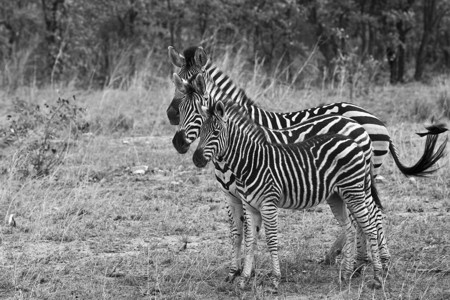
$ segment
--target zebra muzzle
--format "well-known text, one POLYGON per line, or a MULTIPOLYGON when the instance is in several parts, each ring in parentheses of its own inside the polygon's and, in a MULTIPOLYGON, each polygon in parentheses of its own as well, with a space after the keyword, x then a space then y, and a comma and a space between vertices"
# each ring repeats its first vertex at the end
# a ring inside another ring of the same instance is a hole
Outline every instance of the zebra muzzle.
POLYGON ((204 156, 204 152, 203 149, 197 149, 194 153, 193 157, 193 161, 196 167, 201 168, 205 167, 207 165, 208 161, 204 156))
POLYGON ((188 150, 190 146, 190 142, 189 144, 186 140, 185 130, 179 130, 181 131, 177 131, 173 138, 172 142, 175 149, 181 154, 185 154, 188 150))
POLYGON ((180 117, 179 110, 175 108, 172 105, 166 110, 167 116, 171 125, 179 125, 180 119, 180 117))

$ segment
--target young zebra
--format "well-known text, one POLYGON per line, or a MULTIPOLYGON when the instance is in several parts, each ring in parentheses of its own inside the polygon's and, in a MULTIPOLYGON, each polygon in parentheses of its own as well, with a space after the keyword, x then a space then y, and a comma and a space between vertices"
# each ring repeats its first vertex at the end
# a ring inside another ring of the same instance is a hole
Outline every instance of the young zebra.
POLYGON ((364 152, 351 138, 340 135, 327 134, 315 136, 300 143, 290 144, 276 144, 268 142, 263 130, 251 120, 241 107, 229 102, 224 105, 220 100, 203 124, 200 135, 200 141, 193 157, 194 164, 198 167, 205 167, 210 160, 225 161, 235 176, 238 190, 244 200, 245 212, 245 243, 246 253, 240 285, 242 289, 251 272, 254 258, 256 229, 263 223, 266 235, 266 240, 271 256, 272 262, 273 286, 277 289, 281 274, 279 265, 277 232, 278 228, 278 208, 294 209, 298 210, 313 207, 327 200, 337 219, 346 232, 347 238, 344 248, 343 271, 343 278, 347 279, 353 271, 352 242, 353 230, 345 208, 338 212, 332 206, 342 201, 356 221, 359 235, 367 237, 371 251, 374 273, 373 287, 381 287, 382 267, 378 245, 378 238, 384 234, 381 223, 372 213, 374 206, 370 191, 371 179, 370 168, 367 168, 364 152), (380 224, 378 229, 375 224, 380 224))
MULTIPOLYGON (((406 176, 424 176, 433 171, 426 171, 438 161, 441 157, 432 155, 433 150, 427 143, 421 158, 412 167, 407 167, 400 162, 397 149, 394 144, 384 123, 366 110, 353 104, 343 102, 330 104, 299 111, 283 113, 278 113, 265 110, 256 105, 246 94, 244 90, 240 88, 225 74, 213 64, 202 47, 191 47, 185 50, 182 56, 170 45, 168 51, 170 59, 173 65, 180 68, 178 74, 182 79, 186 80, 200 73, 205 76, 207 87, 207 91, 212 102, 218 101, 228 96, 234 101, 244 107, 252 119, 260 125, 275 129, 281 129, 301 123, 313 117, 328 114, 338 114, 352 119, 361 124, 368 133, 372 141, 374 149, 373 153, 374 175, 377 176, 386 154, 390 152, 399 170, 406 176)), ((180 121, 180 107, 182 100, 182 94, 175 89, 175 95, 167 110, 167 115, 171 124, 178 125, 180 121)), ((179 130, 174 138, 174 145, 179 153, 185 153, 193 141, 194 134, 179 130)), ((198 130, 198 126, 194 128, 194 130, 198 130)))
MULTIPOLYGON (((262 126, 261 129, 266 135, 268 140, 275 143, 295 143, 320 134, 332 133, 344 135, 353 139, 363 151, 366 161, 366 167, 370 169, 372 154, 371 140, 364 128, 353 120, 341 116, 333 115, 324 115, 313 118, 306 122, 287 128, 278 130, 270 129, 262 126)), ((241 271, 240 262, 240 257, 242 238, 242 223, 241 219, 243 215, 242 199, 236 189, 235 175, 231 172, 230 167, 225 161, 215 160, 214 162, 216 178, 221 185, 228 198, 228 210, 234 261, 233 261, 228 279, 232 281, 241 271)), ((180 128, 185 128, 187 132, 192 132, 191 126, 197 127, 202 126, 204 117, 201 113, 200 103, 204 102, 203 98, 208 96, 205 92, 205 86, 202 75, 198 74, 195 78, 186 83, 181 80, 177 74, 174 74, 174 82, 180 92, 183 100, 180 107, 181 115, 180 128), (197 123, 189 118, 195 115, 201 115, 197 123), (191 111, 192 108, 192 112, 185 114, 184 111, 191 111)), ((358 266, 368 259, 365 244, 358 243, 358 247, 357 264, 358 266)), ((384 238, 380 232, 380 247, 383 252, 383 258, 385 261, 389 260, 389 254, 385 245, 384 238)), ((377 210, 372 213, 380 220, 382 219, 381 212, 377 210)), ((367 187, 374 189, 367 192, 376 195, 375 185, 373 184, 367 187)), ((344 244, 345 234, 342 238, 340 244, 344 244)), ((195 131, 194 139, 196 139, 198 131, 195 131)))

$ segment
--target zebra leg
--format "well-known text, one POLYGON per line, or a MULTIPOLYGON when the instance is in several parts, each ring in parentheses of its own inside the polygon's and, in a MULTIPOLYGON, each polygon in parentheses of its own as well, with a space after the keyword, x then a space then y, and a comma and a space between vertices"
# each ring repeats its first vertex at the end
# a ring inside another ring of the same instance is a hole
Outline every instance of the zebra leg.
POLYGON ((376 207, 374 207, 375 213, 375 220, 376 224, 378 241, 378 245, 380 253, 380 257, 382 265, 384 270, 387 270, 390 262, 391 256, 388 249, 386 239, 384 232, 383 223, 383 219, 382 212, 376 207))
POLYGON ((256 228, 261 225, 260 213, 246 203, 244 203, 244 233, 245 255, 244 264, 243 269, 241 274, 242 276, 239 284, 241 289, 244 289, 246 284, 249 279, 251 275, 254 263, 254 253, 256 249, 257 240, 256 237, 256 228))
POLYGON ((331 265, 335 264, 336 260, 336 257, 341 253, 346 241, 346 234, 345 232, 341 232, 340 234, 333 244, 327 252, 324 259, 319 262, 327 265, 331 265))
POLYGON ((242 202, 240 199, 228 193, 227 192, 228 200, 228 214, 230 229, 230 235, 232 246, 232 256, 233 258, 229 273, 225 280, 228 282, 233 282, 235 278, 241 274, 241 248, 243 237, 243 224, 244 214, 242 202))
MULTIPOLYGON (((345 245, 348 234, 345 230, 345 225, 344 230, 335 241, 326 255, 324 260, 320 262, 329 265, 334 264, 338 255, 342 253, 345 245)), ((362 266, 366 264, 369 260, 367 253, 366 240, 363 231, 357 233, 357 250, 356 263, 355 270, 362 266)), ((338 200, 333 200, 331 196, 331 198, 327 200, 329 204, 332 211, 336 209, 335 217, 337 213, 339 215, 345 212, 348 215, 345 204, 337 195, 338 200)), ((355 228, 359 229, 358 228, 357 224, 353 223, 355 222, 351 215, 350 218, 355 228)), ((352 239, 354 238, 354 234, 352 234, 352 239)), ((340 222, 341 227, 344 226, 340 222)))
POLYGON ((350 191, 342 193, 343 197, 345 194, 346 203, 353 216, 360 227, 369 241, 372 257, 372 262, 374 270, 374 281, 369 284, 372 288, 380 288, 382 285, 381 277, 382 279, 382 267, 379 253, 378 244, 378 236, 377 229, 375 225, 375 220, 372 219, 370 213, 370 207, 367 207, 365 200, 365 195, 362 193, 352 193, 350 191))
POLYGON ((376 227, 377 231, 378 246, 380 255, 381 262, 383 267, 383 269, 387 269, 390 261, 390 254, 388 250, 387 245, 386 238, 384 234, 383 223, 383 217, 382 212, 376 205, 366 190, 366 204, 370 212, 371 220, 374 220, 374 226, 376 227))
POLYGON ((354 275, 352 276, 359 276, 364 267, 369 263, 369 259, 367 249, 367 239, 362 229, 355 220, 351 217, 353 221, 353 224, 356 229, 357 251, 354 269, 353 273, 354 275))
POLYGON ((275 293, 278 290, 279 280, 280 282, 281 274, 278 253, 278 239, 277 235, 278 227, 278 207, 272 201, 268 201, 268 204, 264 204, 261 208, 261 215, 265 230, 267 246, 268 246, 271 257, 272 263, 272 282, 275 293))
POLYGON ((353 253, 355 237, 354 230, 351 224, 347 209, 343 201, 338 194, 332 194, 327 200, 331 210, 340 225, 344 230, 346 238, 342 249, 343 257, 341 269, 342 269, 340 278, 345 281, 349 280, 351 275, 353 271, 353 253))

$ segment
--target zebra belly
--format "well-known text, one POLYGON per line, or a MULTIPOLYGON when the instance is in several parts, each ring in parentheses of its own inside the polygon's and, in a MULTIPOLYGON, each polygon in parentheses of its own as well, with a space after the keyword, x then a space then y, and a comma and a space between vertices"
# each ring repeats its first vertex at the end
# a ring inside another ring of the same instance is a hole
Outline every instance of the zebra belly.
POLYGON ((228 167, 226 163, 222 162, 214 162, 215 168, 215 174, 216 180, 220 183, 221 187, 225 193, 230 194, 230 195, 235 197, 239 197, 238 190, 237 192, 236 180, 235 176, 228 167))
POLYGON ((284 194, 281 195, 278 206, 279 208, 297 210, 307 209, 318 205, 326 201, 332 193, 328 192, 321 195, 316 195, 319 197, 313 197, 309 196, 309 198, 306 194, 300 195, 294 198, 290 195, 284 194))
MULTIPOLYGON (((328 189, 323 189, 319 191, 310 184, 304 186, 309 188, 298 187, 295 191, 286 191, 278 195, 276 202, 277 207, 285 209, 300 210, 316 206, 325 201, 334 193, 334 185, 329 187, 328 189)), ((267 195, 270 194, 265 188, 256 188, 245 186, 243 189, 245 196, 245 202, 246 202, 256 209, 260 209, 261 207, 267 199, 267 195)), ((263 182, 260 186, 270 186, 264 183, 263 182)), ((273 199, 269 200, 273 202, 273 199)))

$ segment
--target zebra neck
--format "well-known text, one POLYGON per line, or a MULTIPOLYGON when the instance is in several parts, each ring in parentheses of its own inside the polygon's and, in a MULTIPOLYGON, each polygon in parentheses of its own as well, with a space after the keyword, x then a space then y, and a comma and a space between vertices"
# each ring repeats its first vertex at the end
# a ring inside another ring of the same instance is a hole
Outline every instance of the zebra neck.
POLYGON ((230 77, 223 72, 209 60, 205 67, 205 75, 207 83, 207 90, 213 102, 220 101, 225 101, 230 100, 246 108, 253 106, 257 107, 253 100, 250 99, 246 94, 245 90, 237 86, 230 77))
MULTIPOLYGON (((248 128, 243 127, 228 121, 228 144, 220 159, 221 160, 227 163, 230 169, 237 178, 242 179, 251 172, 252 168, 257 167, 254 160, 256 153, 263 154, 265 146, 265 142, 261 142, 258 137, 254 137, 251 133, 248 132, 248 128)), ((256 163, 262 163, 260 161, 256 163)))
MULTIPOLYGON (((251 117, 257 124, 270 128, 281 128, 291 126, 288 121, 293 113, 286 113, 286 114, 267 111, 258 106, 253 100, 249 98, 244 90, 236 85, 231 79, 230 77, 223 72, 210 61, 209 60, 205 68, 205 76, 207 84, 207 91, 210 97, 211 102, 222 101, 224 102, 231 101, 245 108, 245 109, 251 117)), ((295 115, 300 119, 304 117, 298 115, 303 112, 295 112, 295 115)))

